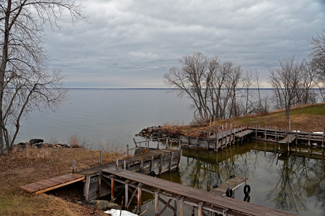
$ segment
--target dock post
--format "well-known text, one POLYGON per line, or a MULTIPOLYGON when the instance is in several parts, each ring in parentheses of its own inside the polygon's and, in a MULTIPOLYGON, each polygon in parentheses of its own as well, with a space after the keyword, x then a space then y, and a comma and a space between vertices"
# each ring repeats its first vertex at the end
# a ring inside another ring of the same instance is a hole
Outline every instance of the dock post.
POLYGON ((153 155, 151 158, 150 169, 150 173, 152 171, 153 167, 154 163, 153 165, 154 157, 153 155))
POLYGON ((179 138, 179 149, 181 149, 181 140, 179 138))
POLYGON ((75 159, 73 159, 72 168, 72 173, 76 172, 75 171, 75 159))
POLYGON ((224 129, 224 125, 222 125, 222 132, 224 129))
POLYGON ((127 143, 127 153, 126 151, 127 155, 127 159, 129 156, 129 145, 127 143))
POLYGON ((298 130, 296 128, 296 147, 298 143, 298 130))
POLYGON ((118 171, 118 155, 116 158, 116 171, 118 171))
POLYGON ((257 138, 257 125, 256 125, 255 138, 257 138))
POLYGON ((127 211, 128 205, 128 192, 129 188, 128 190, 129 183, 129 180, 126 180, 125 183, 125 208, 127 211))
POLYGON ((218 152, 219 144, 218 133, 217 131, 215 136, 216 138, 216 144, 215 151, 218 152))
POLYGON ((169 140, 170 139, 166 138, 166 147, 167 149, 169 144, 169 140))
POLYGON ((179 216, 183 216, 183 209, 184 199, 182 196, 179 201, 179 216))
POLYGON ((199 202, 198 209, 198 216, 202 216, 202 210, 203 202, 201 202, 200 204, 199 202))
POLYGON ((157 216, 159 213, 158 203, 159 201, 159 191, 158 190, 154 192, 155 200, 155 215, 157 216))
POLYGON ((267 139, 267 126, 265 126, 265 142, 267 139))
POLYGON ((310 146, 311 133, 309 132, 308 142, 308 146, 310 146))
POLYGON ((188 140, 188 149, 190 145, 190 138, 189 133, 189 129, 187 130, 188 140))
POLYGON ((289 120, 289 131, 291 131, 291 120, 289 120))
POLYGON ((179 157, 178 163, 178 167, 179 169, 180 165, 182 154, 183 149, 180 149, 179 154, 180 154, 179 157))
POLYGON ((124 158, 124 170, 126 170, 126 160, 124 158))
POLYGON ((277 143, 277 127, 275 127, 275 140, 277 143))
POLYGON ((113 202, 114 198, 114 177, 111 177, 111 199, 113 202))
POLYGON ((322 136, 322 148, 324 148, 324 138, 325 128, 322 136))
POLYGON ((161 154, 160 157, 160 164, 159 171, 159 175, 161 175, 161 174, 163 170, 162 171, 163 165, 163 154, 161 154))
POLYGON ((199 139, 198 135, 199 137, 198 133, 199 135, 198 129, 197 131, 197 140, 195 141, 197 141, 196 145, 196 149, 198 147, 199 139))
POLYGON ((99 165, 102 165, 102 153, 103 152, 99 151, 99 165))
POLYGON ((137 189, 138 191, 138 197, 137 195, 138 203, 138 213, 141 213, 141 197, 142 193, 141 186, 140 184, 137 189))

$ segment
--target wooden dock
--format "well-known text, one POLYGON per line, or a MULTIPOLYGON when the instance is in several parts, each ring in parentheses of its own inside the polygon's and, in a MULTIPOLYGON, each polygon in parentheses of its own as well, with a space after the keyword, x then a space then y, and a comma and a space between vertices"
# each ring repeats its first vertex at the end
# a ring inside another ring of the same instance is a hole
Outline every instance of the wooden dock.
MULTIPOLYGON (((153 150, 145 151, 143 153, 137 154, 133 157, 127 158, 99 166, 77 172, 77 174, 84 175, 86 179, 84 187, 84 196, 86 200, 93 200, 105 196, 109 194, 113 195, 116 190, 121 189, 118 186, 114 187, 114 190, 111 189, 110 183, 105 182, 101 176, 102 170, 109 168, 113 168, 115 169, 122 170, 122 169, 131 171, 132 173, 139 172, 143 173, 148 174, 153 171, 157 175, 167 172, 179 167, 180 162, 182 153, 182 150, 172 149, 157 149, 153 150)), ((143 176, 147 177, 146 175, 143 176)))
POLYGON ((66 174, 68 175, 64 175, 52 178, 34 183, 28 184, 29 185, 20 186, 19 188, 25 191, 36 195, 42 193, 61 187, 80 181, 84 181, 85 180, 85 176, 84 175, 74 174, 66 174))
POLYGON ((221 196, 223 196, 225 195, 228 188, 235 190, 246 181, 245 177, 237 177, 237 176, 233 178, 228 180, 216 188, 212 189, 212 192, 221 196))
POLYGON ((295 140, 295 136, 293 135, 289 135, 291 134, 288 135, 283 139, 277 142, 280 144, 290 144, 295 140))
POLYGON ((251 134, 255 131, 251 130, 247 130, 247 127, 234 127, 233 129, 231 124, 229 131, 228 129, 220 131, 209 131, 205 132, 206 136, 207 137, 200 137, 197 135, 197 137, 183 136, 180 137, 178 141, 179 141, 181 146, 192 148, 199 149, 213 150, 217 152, 219 150, 238 143, 243 143, 243 140, 247 138, 251 134))
POLYGON ((127 208, 134 197, 137 199, 138 207, 138 212, 141 212, 141 202, 142 190, 155 195, 155 215, 162 215, 166 208, 170 208, 176 214, 178 209, 179 209, 179 215, 183 216, 183 208, 185 203, 197 208, 198 216, 202 216, 211 213, 216 213, 226 215, 233 215, 237 216, 248 215, 266 215, 270 216, 275 215, 283 215, 290 216, 295 214, 288 213, 278 210, 273 209, 226 197, 217 196, 213 193, 185 186, 180 184, 157 178, 152 177, 137 173, 131 172, 127 170, 116 170, 112 167, 102 170, 101 176, 113 189, 115 184, 125 188, 125 203, 127 208), (163 209, 159 210, 159 201, 163 203, 164 207, 163 209), (168 201, 163 200, 161 197, 167 197, 168 201), (170 204, 174 200, 174 205, 170 204), (179 208, 177 206, 177 201, 179 205, 179 208), (132 194, 130 198, 128 197, 132 194))

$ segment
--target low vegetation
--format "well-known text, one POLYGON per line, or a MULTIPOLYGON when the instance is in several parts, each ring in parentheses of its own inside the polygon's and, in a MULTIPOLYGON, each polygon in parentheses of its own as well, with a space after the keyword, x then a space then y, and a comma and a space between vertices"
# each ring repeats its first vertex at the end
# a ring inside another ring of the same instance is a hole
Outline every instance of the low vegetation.
MULTIPOLYGON (((265 127, 265 126, 273 128, 276 127, 282 129, 286 129, 288 125, 286 118, 285 110, 276 110, 278 111, 267 112, 269 113, 247 115, 240 117, 236 117, 228 119, 220 119, 210 123, 201 123, 193 124, 185 126, 173 126, 174 128, 173 130, 169 124, 168 126, 169 130, 172 131, 183 130, 183 135, 187 136, 187 132, 189 129, 190 136, 197 136, 197 131, 212 130, 217 130, 217 126, 225 125, 227 123, 229 128, 229 124, 234 124, 238 121, 242 125, 265 127)), ((291 128, 293 130, 297 129, 306 132, 314 131, 323 132, 325 128, 325 103, 321 103, 319 104, 315 104, 296 107, 292 109, 290 114, 291 128)), ((198 135, 203 135, 203 132, 198 135)))
MULTIPOLYGON (((77 200, 72 200, 68 197, 62 198, 49 194, 31 195, 20 190, 19 187, 20 186, 58 176, 71 173, 72 169, 72 160, 76 159, 76 167, 77 171, 98 165, 99 161, 99 156, 98 151, 94 151, 83 148, 53 148, 47 147, 39 148, 26 146, 26 148, 14 148, 10 154, 5 154, 0 156, 0 215, 58 215, 62 216, 67 215, 100 215, 104 213, 95 210, 85 205, 79 205, 74 202, 77 200)), ((115 160, 119 154, 113 151, 109 153, 102 153, 102 159, 103 163, 108 163, 115 160)))

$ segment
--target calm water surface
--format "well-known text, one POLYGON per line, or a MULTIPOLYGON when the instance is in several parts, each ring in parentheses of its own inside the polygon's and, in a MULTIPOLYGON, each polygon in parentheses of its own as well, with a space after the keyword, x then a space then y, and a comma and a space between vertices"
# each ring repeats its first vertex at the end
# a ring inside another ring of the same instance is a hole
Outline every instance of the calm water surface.
POLYGON ((176 92, 167 93, 167 90, 86 90, 69 90, 70 99, 62 104, 59 110, 54 113, 48 112, 39 113, 35 112, 31 114, 29 119, 23 121, 22 124, 21 132, 15 142, 26 141, 33 138, 42 138, 47 141, 52 138, 56 138, 60 142, 66 143, 70 135, 78 135, 81 140, 85 139, 90 146, 94 149, 98 149, 102 147, 105 142, 117 142, 124 147, 128 144, 134 146, 132 139, 141 129, 149 126, 162 125, 166 123, 173 124, 189 124, 193 118, 192 112, 189 108, 189 100, 186 98, 179 99, 176 92))
MULTIPOLYGON (((229 179, 230 175, 245 176, 248 178, 247 184, 251 186, 250 202, 256 204, 273 208, 301 215, 325 215, 325 171, 324 150, 318 149, 298 148, 294 149, 289 153, 276 153, 276 149, 286 149, 276 144, 267 144, 263 142, 252 142, 244 144, 232 146, 217 153, 204 151, 199 151, 192 149, 183 149, 183 155, 180 168, 170 173, 161 174, 160 178, 183 184, 184 185, 208 191, 212 190, 212 185, 216 184, 220 185, 229 179)), ((143 211, 148 205, 148 212, 144 215, 154 215, 154 198, 151 194, 146 194, 142 207, 143 211)), ((244 195, 243 190, 244 184, 235 191, 235 199, 244 200, 244 195)), ((185 215, 190 215, 191 207, 187 206, 185 215)), ((170 209, 166 215, 173 215, 170 209)), ((161 210, 163 206, 158 207, 161 210)))

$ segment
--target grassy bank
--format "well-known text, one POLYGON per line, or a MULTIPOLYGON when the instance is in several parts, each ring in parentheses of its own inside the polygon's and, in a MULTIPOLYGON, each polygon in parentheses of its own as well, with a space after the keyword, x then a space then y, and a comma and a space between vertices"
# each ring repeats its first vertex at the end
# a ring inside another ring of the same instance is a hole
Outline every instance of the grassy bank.
MULTIPOLYGON (((98 151, 94 151, 81 148, 64 148, 60 149, 50 148, 29 148, 23 149, 15 149, 11 154, 0 156, 0 215, 58 215, 62 216, 67 215, 100 215, 104 213, 96 211, 88 206, 75 204, 76 200, 72 200, 68 197, 59 197, 49 194, 31 195, 20 190, 19 186, 70 173, 72 169, 72 160, 76 158, 76 165, 77 171, 98 165, 99 158, 98 151)), ((107 163, 116 160, 117 153, 103 153, 102 156, 103 163, 107 163)))
MULTIPOLYGON (((268 113, 248 115, 224 120, 218 120, 211 125, 207 124, 203 124, 183 126, 177 128, 183 130, 184 134, 187 134, 187 131, 189 128, 191 136, 196 136, 196 130, 215 130, 216 125, 223 125, 226 123, 230 124, 231 123, 240 122, 241 125, 250 125, 254 126, 259 125, 263 127, 267 126, 272 128, 276 127, 284 129, 288 126, 288 121, 287 123, 285 113, 284 109, 279 111, 273 111, 268 113)), ((308 132, 311 131, 324 131, 325 125, 325 102, 320 104, 316 104, 298 107, 292 109, 290 113, 291 127, 292 131, 296 129, 308 132)))

